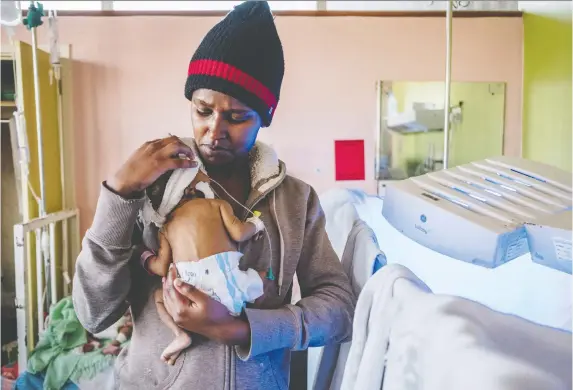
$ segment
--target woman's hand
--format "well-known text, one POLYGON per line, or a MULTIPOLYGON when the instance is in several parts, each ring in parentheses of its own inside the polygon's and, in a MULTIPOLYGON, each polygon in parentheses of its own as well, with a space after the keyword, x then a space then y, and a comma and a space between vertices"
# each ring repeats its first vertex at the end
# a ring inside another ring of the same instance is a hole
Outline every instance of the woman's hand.
POLYGON ((250 341, 250 328, 248 322, 239 318, 231 316, 225 306, 194 287, 181 281, 177 278, 176 269, 173 265, 169 271, 167 277, 163 279, 163 286, 164 304, 168 312, 172 317, 177 325, 188 331, 193 332, 227 345, 247 345, 250 341))
POLYGON ((129 197, 134 194, 143 191, 164 173, 177 168, 185 168, 197 166, 197 163, 194 159, 194 154, 190 147, 184 143, 176 136, 170 136, 170 137, 147 142, 137 149, 112 177, 106 183, 109 187, 123 197, 129 197), (181 158, 180 155, 184 155, 187 159, 181 158))

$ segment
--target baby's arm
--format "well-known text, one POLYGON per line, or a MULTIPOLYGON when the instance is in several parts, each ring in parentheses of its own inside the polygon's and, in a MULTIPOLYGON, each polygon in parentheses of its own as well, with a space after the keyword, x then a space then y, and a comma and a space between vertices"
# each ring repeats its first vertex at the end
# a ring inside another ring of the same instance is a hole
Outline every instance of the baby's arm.
POLYGON ((160 231, 158 235, 159 237, 159 247, 157 256, 151 256, 147 261, 147 270, 154 274, 162 277, 167 276, 168 269, 172 261, 172 254, 171 250, 170 245, 164 233, 160 231))
POLYGON ((234 241, 239 242, 243 242, 253 237, 257 232, 257 227, 254 223, 248 222, 241 222, 234 214, 232 208, 229 203, 225 201, 220 201, 220 210, 223 221, 226 228, 230 236, 234 241))

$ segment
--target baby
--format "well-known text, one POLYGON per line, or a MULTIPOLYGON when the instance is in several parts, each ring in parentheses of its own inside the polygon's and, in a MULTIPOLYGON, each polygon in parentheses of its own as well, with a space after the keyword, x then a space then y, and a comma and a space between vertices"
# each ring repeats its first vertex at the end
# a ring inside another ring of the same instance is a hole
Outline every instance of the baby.
MULTIPOLYGON (((162 176, 146 190, 147 197, 142 216, 144 224, 155 223, 160 229, 158 234, 159 248, 156 254, 142 256, 143 265, 150 273, 165 277, 172 261, 181 279, 185 282, 194 286, 226 306, 231 314, 236 316, 241 314, 245 302, 252 302, 263 294, 263 283, 260 274, 252 269, 241 271, 238 267, 242 254, 237 251, 237 243, 248 240, 264 229, 264 224, 256 215, 243 222, 237 218, 228 202, 216 199, 209 185, 209 179, 205 172, 198 168, 178 169, 162 176)), ((162 353, 161 359, 169 364, 173 364, 182 351, 191 345, 191 337, 187 332, 178 327, 166 310, 163 301, 162 289, 157 289, 154 296, 159 316, 174 334, 175 338, 162 353)))

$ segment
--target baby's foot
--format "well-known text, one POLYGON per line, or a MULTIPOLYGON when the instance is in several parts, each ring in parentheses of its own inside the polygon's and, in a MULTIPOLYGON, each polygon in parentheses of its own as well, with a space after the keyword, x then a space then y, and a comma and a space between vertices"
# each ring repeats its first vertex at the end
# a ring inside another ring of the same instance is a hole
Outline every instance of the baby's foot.
POLYGON ((120 343, 116 340, 113 341, 101 351, 105 355, 114 355, 116 356, 120 353, 121 349, 120 343))
POLYGON ((161 359, 168 364, 173 365, 180 354, 184 349, 191 345, 192 341, 190 335, 185 332, 180 332, 175 338, 165 349, 161 355, 161 359))
POLYGON ((95 347, 94 346, 92 343, 87 343, 82 346, 82 351, 83 353, 87 353, 93 351, 95 347))

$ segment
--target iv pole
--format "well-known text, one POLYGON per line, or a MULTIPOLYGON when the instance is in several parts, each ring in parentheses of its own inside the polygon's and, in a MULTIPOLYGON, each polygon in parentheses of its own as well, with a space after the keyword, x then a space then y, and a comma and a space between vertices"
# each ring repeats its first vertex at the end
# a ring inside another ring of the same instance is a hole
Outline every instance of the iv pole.
POLYGON ((453 0, 447 0, 446 19, 446 61, 444 105, 445 114, 444 125, 444 142, 443 169, 448 169, 449 165, 450 129, 450 115, 451 111, 450 107, 451 77, 452 41, 452 12, 453 0))
MULTIPOLYGON (((43 138, 43 132, 41 112, 40 81, 39 77, 38 60, 37 28, 43 24, 42 17, 44 16, 42 3, 31 1, 26 18, 22 21, 27 28, 32 34, 32 54, 34 85, 36 123, 37 145, 39 178, 40 190, 40 199, 38 200, 39 214, 40 218, 46 216, 45 181, 44 173, 43 138)), ((42 228, 40 234, 36 233, 36 253, 37 307, 38 311, 37 313, 38 331, 42 333, 44 326, 44 317, 45 293, 51 294, 51 291, 48 292, 50 273, 47 268, 51 266, 50 252, 49 247, 50 237, 46 228, 42 228), (41 287, 45 281, 45 288, 41 287)))

